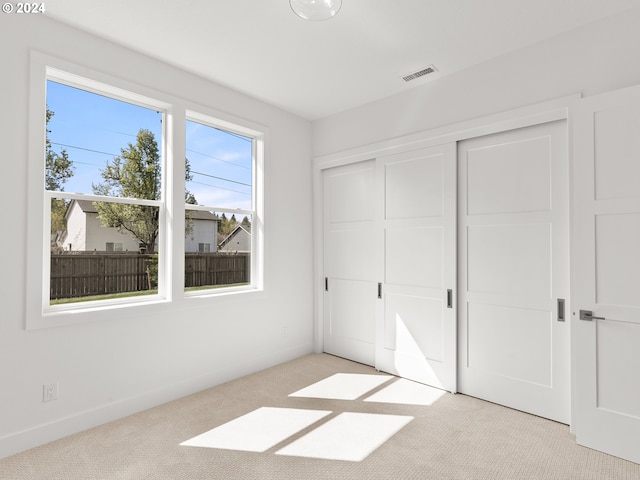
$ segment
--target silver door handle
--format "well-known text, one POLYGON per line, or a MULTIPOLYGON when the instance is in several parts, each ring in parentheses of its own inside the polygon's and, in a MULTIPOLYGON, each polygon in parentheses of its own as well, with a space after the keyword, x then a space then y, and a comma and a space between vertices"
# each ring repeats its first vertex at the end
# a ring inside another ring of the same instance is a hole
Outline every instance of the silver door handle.
POLYGON ((592 311, 584 310, 580 310, 579 312, 579 316, 580 320, 591 321, 595 319, 596 320, 605 320, 605 317, 601 317, 593 316, 593 312, 592 311))

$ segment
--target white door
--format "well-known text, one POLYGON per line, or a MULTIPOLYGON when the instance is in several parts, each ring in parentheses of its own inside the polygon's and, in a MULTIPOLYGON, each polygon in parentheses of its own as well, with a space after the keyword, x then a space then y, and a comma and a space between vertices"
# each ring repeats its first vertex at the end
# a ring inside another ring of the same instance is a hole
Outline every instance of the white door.
POLYGON ((453 290, 455 286, 456 266, 456 175, 455 143, 379 158, 377 162, 378 187, 379 251, 384 269, 379 301, 376 334, 376 367, 380 370, 451 391, 456 390, 456 312, 453 290))
POLYGON ((323 171, 323 210, 325 291, 323 307, 324 351, 339 356, 369 365, 374 366, 374 351, 377 280, 375 233, 375 161, 368 161, 332 168, 323 171))
POLYGON ((565 423, 570 422, 570 322, 566 321, 569 293, 569 176, 566 122, 561 121, 514 130, 463 141, 458 147, 459 193, 459 369, 459 392, 565 423))
POLYGON ((574 202, 573 261, 572 277, 574 310, 572 344, 575 381, 574 410, 574 429, 578 443, 640 464, 640 86, 582 100, 575 107, 573 171, 574 202))

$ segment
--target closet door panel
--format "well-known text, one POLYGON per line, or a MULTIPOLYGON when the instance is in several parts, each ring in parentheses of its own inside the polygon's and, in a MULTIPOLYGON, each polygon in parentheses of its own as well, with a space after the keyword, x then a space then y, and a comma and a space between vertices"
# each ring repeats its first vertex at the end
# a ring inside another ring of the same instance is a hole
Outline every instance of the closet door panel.
POLYGON ((456 179, 455 144, 447 144, 384 157, 377 159, 379 249, 384 267, 379 303, 376 336, 376 367, 380 370, 451 391, 456 391, 456 312, 454 296, 456 269, 456 179))
POLYGON ((567 137, 566 122, 558 121, 465 140, 458 145, 458 160, 460 207, 458 216, 459 246, 459 390, 463 393, 566 423, 570 422, 570 406, 569 255, 569 213, 567 137))

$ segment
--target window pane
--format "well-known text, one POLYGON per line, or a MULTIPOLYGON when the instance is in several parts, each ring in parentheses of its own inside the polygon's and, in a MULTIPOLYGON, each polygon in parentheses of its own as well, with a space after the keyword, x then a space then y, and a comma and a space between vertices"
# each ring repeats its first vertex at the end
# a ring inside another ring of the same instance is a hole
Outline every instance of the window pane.
POLYGON ((57 200, 65 205, 66 230, 52 239, 50 279, 50 304, 54 304, 130 297, 136 295, 157 293, 158 271, 158 207, 78 200, 67 201, 55 199, 52 203, 52 218, 57 200))
POLYGON ((253 139, 245 136, 191 121, 186 122, 186 180, 185 198, 186 202, 185 245, 185 286, 187 290, 208 289, 251 284, 251 214, 240 213, 234 214, 224 210, 239 211, 253 211, 252 189, 253 163, 253 139), (189 209, 189 204, 212 206, 209 212, 189 209))
POLYGON ((188 203, 194 203, 222 208, 250 210, 253 208, 252 201, 252 168, 253 154, 252 143, 254 139, 191 121, 186 121, 186 158, 187 176, 185 197, 188 203))
POLYGON ((187 222, 192 221, 192 234, 187 234, 185 254, 185 287, 187 291, 251 284, 251 216, 245 216, 238 222, 233 214, 230 218, 224 213, 192 211, 187 211, 187 222), (209 238, 214 227, 217 241, 210 242, 209 238), (202 213, 206 213, 211 216, 205 219, 202 213))
POLYGON ((162 135, 162 113, 154 110, 71 87, 52 81, 47 81, 47 116, 46 177, 45 186, 46 190, 159 200, 161 195, 162 135))

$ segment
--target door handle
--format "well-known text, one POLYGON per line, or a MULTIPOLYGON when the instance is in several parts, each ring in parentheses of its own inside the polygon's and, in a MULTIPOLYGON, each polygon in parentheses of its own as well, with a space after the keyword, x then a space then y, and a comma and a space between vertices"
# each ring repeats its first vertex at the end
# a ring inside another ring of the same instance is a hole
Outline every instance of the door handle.
POLYGON ((557 321, 564 322, 565 320, 565 301, 566 300, 558 298, 560 299, 557 299, 557 321))
POLYGON ((453 298, 453 293, 452 289, 448 289, 447 292, 447 308, 451 309, 452 307, 453 309, 453 303, 452 296, 453 298))
POLYGON ((592 311, 584 310, 580 310, 579 312, 579 316, 580 320, 591 321, 595 319, 596 320, 605 320, 605 317, 600 317, 594 316, 592 311))

